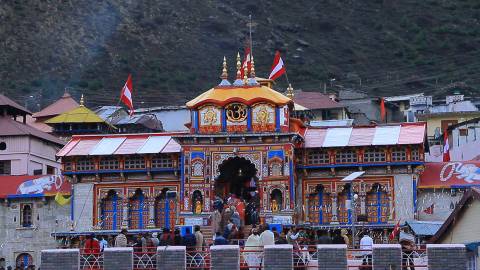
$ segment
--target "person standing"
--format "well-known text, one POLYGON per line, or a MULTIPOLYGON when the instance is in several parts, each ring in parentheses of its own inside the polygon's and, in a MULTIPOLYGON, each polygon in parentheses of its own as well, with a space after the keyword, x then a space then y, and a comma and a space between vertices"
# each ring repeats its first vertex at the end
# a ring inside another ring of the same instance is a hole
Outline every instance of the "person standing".
POLYGON ((335 230, 333 233, 332 244, 346 244, 343 237, 341 235, 339 230, 335 230))
POLYGON ((87 240, 85 241, 84 248, 84 254, 94 255, 98 255, 100 252, 100 246, 99 242, 95 239, 93 234, 89 234, 87 237, 87 240))
POLYGON ((161 238, 160 238, 159 242, 159 246, 169 246, 174 245, 174 238, 172 234, 171 233, 169 228, 164 228, 162 232, 161 238))
POLYGON ((155 247, 159 246, 159 242, 160 242, 158 238, 158 234, 159 233, 155 232, 153 233, 152 234, 151 241, 153 246, 155 247))
POLYGON ((104 236, 101 236, 100 239, 101 239, 99 243, 100 245, 100 251, 103 252, 105 248, 108 248, 109 246, 107 241, 104 236))
POLYGON ((252 229, 252 231, 245 244, 245 249, 244 247, 245 252, 243 254, 245 261, 249 267, 249 270, 251 270, 258 269, 260 265, 262 259, 260 250, 261 252, 260 235, 259 237, 258 232, 256 229, 252 229))
POLYGON ((195 248, 196 244, 196 240, 195 236, 191 233, 191 229, 188 227, 186 227, 185 230, 185 234, 182 238, 182 244, 186 246, 188 248, 186 249, 191 249, 195 248))
POLYGON ((195 225, 194 229, 195 231, 195 239, 196 243, 195 246, 197 251, 202 251, 204 246, 205 246, 204 237, 201 231, 201 229, 199 225, 195 225))
POLYGON ((346 245, 349 246, 350 244, 350 240, 348 236, 348 233, 346 229, 341 229, 341 235, 343 238, 346 245))
POLYGON ((332 244, 330 237, 329 238, 326 231, 324 231, 318 230, 317 233, 318 238, 317 239, 317 244, 332 244))
POLYGON ((181 236, 179 228, 175 228, 174 235, 174 244, 175 246, 179 246, 182 245, 182 236, 181 236))
POLYGON ((127 247, 128 241, 126 236, 128 232, 126 229, 122 229, 120 233, 120 234, 115 237, 115 247, 127 247))
POLYGON ((269 228, 268 224, 265 224, 264 226, 264 230, 260 235, 260 246, 270 245, 274 245, 275 243, 274 235, 272 231, 269 228))
POLYGON ((228 245, 228 242, 223 236, 220 232, 216 232, 215 236, 214 245, 228 245))
POLYGON ((369 232, 365 231, 360 241, 360 248, 362 251, 363 258, 362 265, 367 266, 362 268, 363 269, 371 269, 372 261, 372 257, 373 239, 369 236, 369 232))
POLYGON ((212 230, 215 234, 217 231, 221 231, 221 228, 222 216, 219 209, 215 209, 215 210, 212 215, 212 230))

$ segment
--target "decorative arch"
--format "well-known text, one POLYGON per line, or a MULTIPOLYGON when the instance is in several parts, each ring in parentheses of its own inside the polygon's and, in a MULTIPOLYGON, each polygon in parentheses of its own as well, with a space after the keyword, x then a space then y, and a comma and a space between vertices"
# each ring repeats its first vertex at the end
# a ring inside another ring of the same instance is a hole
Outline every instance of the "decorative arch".
POLYGON ((388 193, 386 187, 378 183, 373 183, 369 191, 367 191, 366 198, 366 207, 367 219, 369 223, 387 223, 389 218, 390 210, 390 205, 388 197, 388 193))
POLYGON ((22 253, 16 256, 16 267, 20 268, 21 269, 27 269, 29 266, 34 265, 33 261, 33 257, 28 253, 22 253))
POLYGON ((166 187, 161 190, 158 195, 155 199, 155 224, 157 228, 173 228, 175 224, 176 210, 176 194, 173 189, 166 187))
POLYGON ((320 184, 315 186, 315 191, 309 194, 308 208, 309 210, 308 215, 310 223, 319 224, 325 224, 330 223, 332 215, 331 206, 331 194, 324 185, 320 184))
POLYGON ((114 230, 120 229, 122 220, 123 212, 123 202, 121 194, 117 190, 112 189, 106 190, 101 192, 100 213, 101 226, 103 229, 114 230))
POLYGON ((261 180, 262 178, 262 154, 259 150, 255 152, 244 152, 230 153, 232 152, 224 153, 212 153, 212 161, 213 159, 212 165, 213 179, 217 179, 220 174, 220 166, 227 160, 232 158, 237 157, 243 158, 251 162, 255 167, 257 171, 256 173, 256 177, 261 180))
MULTIPOLYGON (((144 229, 148 224, 149 216, 148 201, 148 194, 145 194, 143 190, 139 188, 137 188, 129 199, 129 207, 128 211, 129 219, 129 228, 134 229, 144 229)), ((129 195, 132 193, 129 191, 129 195)))
POLYGON ((272 188, 269 194, 270 200, 270 210, 273 212, 278 212, 284 209, 284 190, 282 191, 279 187, 275 187, 273 188, 272 188))
POLYGON ((204 196, 203 192, 199 190, 196 190, 192 192, 192 212, 195 214, 201 214, 203 211, 203 200, 204 196))
POLYGON ((275 158, 271 158, 268 162, 269 163, 268 170, 269 171, 268 175, 274 177, 278 177, 283 175, 283 159, 282 159, 278 157, 273 157, 275 158))

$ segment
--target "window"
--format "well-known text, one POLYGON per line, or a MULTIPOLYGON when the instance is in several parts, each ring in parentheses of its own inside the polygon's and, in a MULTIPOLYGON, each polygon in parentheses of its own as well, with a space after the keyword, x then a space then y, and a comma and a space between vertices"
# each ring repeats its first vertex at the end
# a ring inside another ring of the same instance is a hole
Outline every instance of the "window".
POLYGON ((420 152, 418 148, 413 148, 411 151, 411 160, 414 161, 420 161, 420 152))
POLYGON ((149 215, 149 210, 147 200, 142 190, 137 189, 133 197, 130 198, 129 203, 130 201, 129 210, 129 228, 134 229, 144 229, 148 225, 149 215))
POLYGON ((110 190, 107 197, 102 200, 101 210, 102 228, 104 229, 113 230, 120 229, 122 218, 123 212, 123 208, 122 199, 118 195, 116 191, 110 190))
POLYGON ((0 175, 10 175, 11 173, 11 161, 9 160, 3 160, 1 161, 0 162, 0 175))
POLYGON ((390 211, 389 206, 389 202, 387 194, 379 184, 375 184, 371 191, 367 193, 366 203, 367 219, 369 223, 387 223, 389 217, 390 211))
POLYGON ((125 165, 124 163, 125 169, 145 169, 145 159, 142 157, 130 157, 125 160, 125 165))
POLYGON ((204 166, 202 161, 198 160, 197 160, 192 163, 192 176, 195 176, 200 177, 204 175, 204 166))
POLYGON ((366 150, 364 154, 364 162, 385 162, 386 160, 386 154, 384 150, 385 149, 374 148, 370 148, 366 150))
POLYGON ((353 163, 357 162, 357 154, 355 150, 340 150, 336 152, 336 163, 353 163))
POLYGON ((32 209, 33 205, 31 204, 21 204, 21 218, 20 222, 22 227, 27 227, 25 228, 31 227, 33 223, 32 224, 33 218, 32 220, 33 213, 32 209))
POLYGON ((173 166, 173 161, 169 155, 161 155, 153 157, 152 162, 152 168, 172 168, 173 166))
POLYGON ((26 269, 30 266, 33 265, 33 259, 31 255, 27 253, 22 253, 18 255, 16 259, 16 267, 19 269, 26 269))
POLYGON ((6 143, 4 142, 0 142, 0 151, 2 151, 6 150, 6 143))
POLYGON ((317 150, 313 150, 308 152, 307 160, 308 164, 326 164, 330 163, 328 151, 317 150))
POLYGON ((33 170, 33 175, 42 175, 43 171, 42 169, 37 169, 33 170))
POLYGON ((393 148, 392 151, 391 155, 392 161, 407 161, 406 152, 405 148, 393 148))
POLYGON ((175 224, 176 211, 176 207, 175 192, 169 192, 169 188, 164 188, 159 196, 155 199, 155 223, 158 228, 174 228, 175 224))
POLYGON ((90 159, 82 159, 77 161, 77 170, 79 171, 83 171, 94 170, 94 164, 92 160, 90 159))
POLYGON ((73 169, 73 162, 69 161, 67 162, 65 162, 64 165, 64 171, 72 171, 73 169))
POLYGON ((282 176, 282 171, 283 167, 282 163, 278 161, 275 161, 271 163, 270 166, 269 176, 282 176))
POLYGON ((319 186, 321 187, 316 189, 318 189, 318 193, 312 194, 309 197, 308 208, 309 206, 309 222, 313 224, 326 224, 330 223, 332 215, 331 210, 331 199, 330 194, 324 192, 323 186, 319 186))
POLYGON ((56 174, 55 173, 55 167, 47 165, 47 174, 52 175, 56 174))
POLYGON ((102 158, 100 161, 99 165, 99 169, 102 170, 114 170, 119 169, 119 163, 118 159, 114 158, 102 158))

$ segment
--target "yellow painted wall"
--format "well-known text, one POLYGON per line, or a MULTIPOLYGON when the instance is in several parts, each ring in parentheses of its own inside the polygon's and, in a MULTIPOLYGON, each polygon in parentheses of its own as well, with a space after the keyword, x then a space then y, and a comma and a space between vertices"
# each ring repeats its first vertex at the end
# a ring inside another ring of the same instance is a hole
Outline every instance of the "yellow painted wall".
MULTIPOLYGON (((441 121, 444 120, 457 120, 459 123, 465 121, 475 118, 480 116, 480 112, 479 115, 473 115, 464 116, 466 115, 459 116, 439 117, 433 117, 426 120, 427 124, 427 136, 434 136, 436 127, 441 128, 441 121)), ((443 131, 439 132, 442 133, 443 131)))
POLYGON ((461 244, 473 242, 480 241, 480 226, 477 225, 480 224, 480 201, 474 199, 471 204, 464 210, 462 214, 458 216, 450 230, 446 232, 440 241, 440 243, 445 244, 461 244))

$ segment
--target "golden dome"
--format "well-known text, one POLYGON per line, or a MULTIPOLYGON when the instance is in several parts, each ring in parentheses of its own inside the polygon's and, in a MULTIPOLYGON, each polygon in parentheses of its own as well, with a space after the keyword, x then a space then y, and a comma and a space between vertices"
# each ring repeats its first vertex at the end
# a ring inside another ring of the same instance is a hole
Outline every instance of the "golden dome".
POLYGON ((268 87, 259 85, 253 85, 255 86, 250 86, 216 87, 209 90, 196 97, 196 98, 186 103, 186 107, 193 108, 209 103, 212 103, 221 106, 234 102, 239 102, 247 105, 251 105, 258 102, 267 102, 282 106, 292 102, 292 100, 284 95, 268 87))

